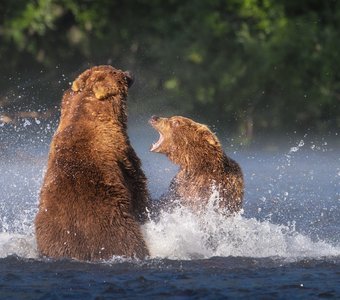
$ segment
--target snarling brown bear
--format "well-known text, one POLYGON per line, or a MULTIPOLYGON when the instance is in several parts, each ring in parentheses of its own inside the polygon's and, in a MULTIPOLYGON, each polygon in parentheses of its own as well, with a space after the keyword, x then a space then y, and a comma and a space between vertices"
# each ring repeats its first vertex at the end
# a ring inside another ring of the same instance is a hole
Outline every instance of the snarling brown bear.
POLYGON ((165 154, 173 163, 179 165, 180 169, 178 173, 172 180, 168 191, 161 199, 161 205, 166 205, 170 203, 178 202, 182 205, 190 208, 194 211, 199 213, 204 211, 214 192, 217 193, 218 202, 218 207, 221 212, 228 214, 239 212, 242 206, 244 187, 243 175, 239 164, 225 154, 219 141, 206 125, 200 124, 188 118, 179 116, 175 116, 168 118, 161 118, 154 115, 149 122, 159 133, 160 137, 157 143, 153 144, 151 151, 165 154))
POLYGON ((142 234, 140 225, 146 218, 149 196, 146 185, 146 179, 141 167, 140 161, 130 143, 127 133, 126 101, 128 90, 133 81, 132 76, 128 73, 105 65, 91 68, 82 73, 73 83, 71 88, 65 92, 62 101, 60 122, 51 143, 46 173, 40 195, 39 210, 35 220, 36 235, 38 251, 41 255, 56 258, 70 258, 93 261, 94 260, 109 259, 114 256, 145 258, 149 253, 142 234))

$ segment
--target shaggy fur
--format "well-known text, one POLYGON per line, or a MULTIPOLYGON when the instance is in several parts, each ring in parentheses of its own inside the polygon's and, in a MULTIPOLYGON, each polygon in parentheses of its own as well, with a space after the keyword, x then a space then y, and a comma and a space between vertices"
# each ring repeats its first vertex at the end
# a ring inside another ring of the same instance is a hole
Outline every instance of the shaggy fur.
POLYGON ((239 165, 225 154, 219 141, 215 135, 209 130, 207 126, 197 123, 190 119, 178 116, 174 116, 170 118, 160 118, 155 116, 151 118, 150 123, 160 134, 160 140, 152 147, 151 151, 165 154, 169 159, 180 167, 179 171, 172 181, 168 193, 162 198, 166 201, 172 200, 178 200, 181 204, 189 207, 198 212, 203 210, 212 194, 213 189, 218 191, 220 199, 219 206, 224 213, 234 213, 241 210, 244 190, 244 185, 242 172, 239 165))
POLYGON ((142 170, 140 161, 130 144, 127 132, 126 100, 128 89, 132 82, 131 74, 115 69, 110 66, 97 66, 83 72, 73 83, 72 88, 66 91, 63 96, 60 122, 50 147, 47 169, 40 195, 39 210, 35 220, 37 246, 41 255, 57 258, 64 257, 90 261, 110 258, 115 255, 142 258, 149 254, 140 229, 140 222, 145 220, 149 197, 146 185, 146 179, 142 170))

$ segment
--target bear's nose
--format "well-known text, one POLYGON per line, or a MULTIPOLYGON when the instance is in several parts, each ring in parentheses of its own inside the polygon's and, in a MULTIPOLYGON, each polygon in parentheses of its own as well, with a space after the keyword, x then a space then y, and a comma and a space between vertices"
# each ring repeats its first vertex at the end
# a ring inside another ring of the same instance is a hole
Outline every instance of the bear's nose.
POLYGON ((124 73, 126 81, 127 81, 129 89, 131 87, 135 80, 135 78, 134 74, 130 71, 125 71, 124 73))
POLYGON ((154 115, 151 117, 151 120, 156 122, 157 121, 160 119, 158 116, 154 115))

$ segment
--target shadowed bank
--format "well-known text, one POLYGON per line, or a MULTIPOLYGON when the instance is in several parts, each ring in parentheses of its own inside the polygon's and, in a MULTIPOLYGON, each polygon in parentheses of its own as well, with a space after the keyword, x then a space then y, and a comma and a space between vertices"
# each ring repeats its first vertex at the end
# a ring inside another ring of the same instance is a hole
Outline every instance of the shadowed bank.
POLYGON ((205 124, 221 125, 230 128, 233 135, 248 141, 265 133, 285 134, 292 131, 320 133, 336 132, 340 125, 339 95, 340 79, 336 66, 340 65, 340 59, 335 50, 339 48, 338 29, 340 25, 340 1, 274 1, 195 1, 195 5, 177 0, 166 3, 159 1, 90 1, 68 0, 11 1, 7 0, 0 5, 0 13, 3 17, 0 21, 0 60, 2 67, 0 86, 0 114, 4 120, 29 110, 48 109, 49 114, 58 105, 62 92, 79 72, 92 65, 109 64, 121 69, 135 71, 136 83, 130 94, 130 111, 149 116, 155 114, 185 115, 205 124))

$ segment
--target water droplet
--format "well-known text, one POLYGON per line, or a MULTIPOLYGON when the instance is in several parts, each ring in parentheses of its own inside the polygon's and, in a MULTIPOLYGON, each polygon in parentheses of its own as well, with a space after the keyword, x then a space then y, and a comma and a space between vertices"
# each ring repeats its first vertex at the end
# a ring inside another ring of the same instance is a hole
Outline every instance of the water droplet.
POLYGON ((31 123, 28 119, 25 119, 23 126, 24 127, 26 127, 32 124, 31 123))

